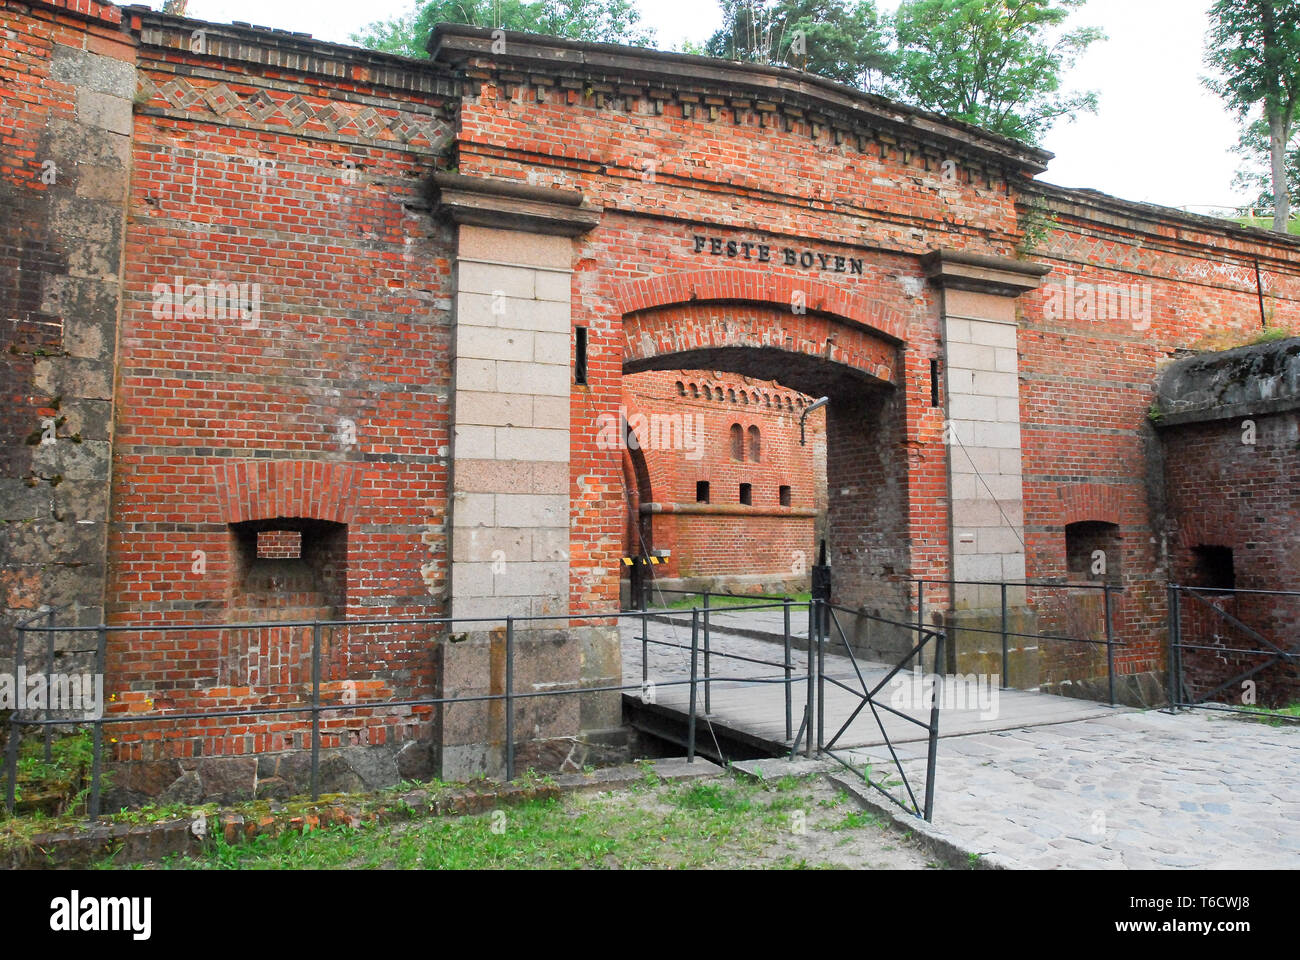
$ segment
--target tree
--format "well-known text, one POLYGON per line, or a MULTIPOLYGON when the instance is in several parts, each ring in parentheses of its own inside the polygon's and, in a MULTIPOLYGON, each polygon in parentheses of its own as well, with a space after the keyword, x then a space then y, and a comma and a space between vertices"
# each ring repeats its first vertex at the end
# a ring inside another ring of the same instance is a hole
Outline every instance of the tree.
POLYGON ((654 43, 653 32, 640 27, 640 15, 631 0, 422 0, 405 16, 372 23, 350 37, 354 42, 379 51, 413 57, 426 57, 425 44, 437 23, 449 22, 556 36, 570 39, 648 46, 654 43))
MULTIPOLYGON (((1275 210, 1270 151, 1270 134, 1267 122, 1261 118, 1245 127, 1233 151, 1243 158, 1244 164, 1234 177, 1232 185, 1236 189, 1252 195, 1250 203, 1252 207, 1270 210, 1275 210)), ((1286 153, 1285 165, 1289 190, 1289 207, 1294 211, 1300 203, 1300 131, 1289 142, 1286 153)))
POLYGON ((1070 68, 1091 44, 1106 37, 1098 28, 1061 29, 1063 22, 1086 0, 903 0, 893 21, 899 55, 898 82, 904 97, 918 105, 1029 143, 1036 143, 1057 119, 1097 110, 1096 92, 1061 92, 1061 72, 1070 68))
POLYGON ((1258 109, 1267 128, 1275 231, 1286 233, 1290 209, 1290 193, 1286 163, 1287 146, 1293 135, 1300 104, 1300 0, 1216 0, 1211 9, 1205 62, 1215 73, 1203 82, 1245 120, 1258 109))
POLYGON ((721 0, 725 24, 707 43, 704 52, 712 56, 753 62, 794 67, 873 92, 889 93, 888 78, 896 61, 888 47, 885 22, 871 0, 721 0))

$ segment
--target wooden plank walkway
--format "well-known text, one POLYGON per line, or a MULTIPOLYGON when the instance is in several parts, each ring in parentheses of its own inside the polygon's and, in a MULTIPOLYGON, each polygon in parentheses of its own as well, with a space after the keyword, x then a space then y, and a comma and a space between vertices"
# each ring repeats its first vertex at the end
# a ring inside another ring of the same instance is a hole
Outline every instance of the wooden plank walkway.
MULTIPOLYGON (((790 745, 786 735, 785 682, 760 682, 784 678, 782 646, 778 643, 715 632, 711 633, 712 671, 713 680, 708 724, 777 747, 790 745), (768 662, 755 663, 723 657, 724 653, 768 662)), ((1115 715, 1128 710, 1097 703, 1026 691, 1002 690, 989 683, 958 686, 948 680, 941 702, 939 732, 945 738, 1025 728, 1115 715)), ((836 749, 879 746, 888 739, 895 744, 923 741, 928 737, 929 703, 923 676, 907 671, 894 678, 876 697, 920 723, 914 723, 883 710, 863 706, 836 743, 836 749)), ((681 646, 648 645, 648 681, 654 685, 653 698, 658 708, 689 716, 690 668, 690 619, 683 624, 648 623, 650 639, 681 646)), ((856 672, 849 657, 830 653, 827 647, 824 716, 825 742, 829 743, 863 703, 862 697, 831 682, 836 680, 855 691, 874 687, 889 673, 890 665, 858 661, 856 672)), ((642 683, 641 623, 629 620, 622 624, 624 684, 642 683)), ((793 729, 797 733, 807 701, 807 652, 794 651, 791 690, 793 729)), ((704 682, 698 684, 697 716, 700 737, 706 729, 704 682)), ((704 667, 701 653, 698 676, 703 677, 704 667)))

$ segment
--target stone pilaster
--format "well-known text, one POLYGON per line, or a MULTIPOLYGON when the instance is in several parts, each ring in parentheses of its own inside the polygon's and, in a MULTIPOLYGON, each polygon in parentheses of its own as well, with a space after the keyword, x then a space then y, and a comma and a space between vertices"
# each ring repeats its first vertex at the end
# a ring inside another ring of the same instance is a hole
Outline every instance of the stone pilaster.
MULTIPOLYGON (((944 441, 948 449, 951 569, 954 580, 975 582, 955 587, 951 604, 961 621, 988 628, 988 610, 1001 617, 1001 588, 978 586, 1026 579, 1021 424, 1015 298, 1036 287, 1050 268, 1017 261, 942 251, 925 258, 926 273, 943 289, 942 333, 943 337, 946 411, 944 441)), ((971 634, 954 642, 950 663, 960 670, 1000 671, 1000 638, 971 634), (989 656, 997 645, 998 660, 989 656)), ((1017 632, 1024 632, 1024 590, 1010 592, 1017 632)))
MULTIPOLYGON (((439 210, 459 225, 455 260, 450 614, 462 619, 441 649, 443 696, 497 696, 505 691, 505 617, 557 619, 521 621, 515 629, 514 690, 520 694, 609 683, 610 677, 587 677, 586 667, 609 659, 592 653, 590 631, 569 625, 569 538, 572 238, 595 224, 597 213, 582 205, 580 194, 453 176, 438 177, 439 210)), ((592 725, 589 697, 559 696, 521 699, 514 710, 517 767, 555 768, 582 752, 581 733, 592 725)), ((448 706, 442 713, 442 776, 446 779, 505 772, 505 705, 498 701, 448 706)))

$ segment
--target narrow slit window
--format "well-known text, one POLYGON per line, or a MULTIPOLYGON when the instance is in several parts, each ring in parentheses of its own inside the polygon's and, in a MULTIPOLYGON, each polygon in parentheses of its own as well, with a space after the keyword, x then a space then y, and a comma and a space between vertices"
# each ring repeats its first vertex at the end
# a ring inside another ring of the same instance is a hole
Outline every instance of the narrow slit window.
POLYGON ((710 503, 709 481, 697 481, 696 486, 696 502, 701 503, 710 503))
POLYGON ((575 328, 575 384, 586 385, 588 381, 588 328, 579 326, 575 328))
POLYGON ((742 483, 739 487, 739 502, 744 505, 752 505, 752 484, 748 483, 742 483))
POLYGON ((785 485, 779 486, 779 502, 782 507, 789 507, 792 505, 792 487, 785 485))

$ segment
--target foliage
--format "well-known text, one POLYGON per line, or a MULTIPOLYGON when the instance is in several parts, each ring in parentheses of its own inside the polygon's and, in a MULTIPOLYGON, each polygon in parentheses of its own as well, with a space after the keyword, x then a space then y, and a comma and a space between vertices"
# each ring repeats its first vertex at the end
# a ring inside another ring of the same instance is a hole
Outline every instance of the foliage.
POLYGON ((888 79, 896 67, 897 57, 889 48, 886 19, 880 15, 873 0, 777 0, 772 5, 751 0, 721 0, 725 25, 708 40, 703 52, 716 57, 794 67, 875 93, 888 94, 893 91, 888 79))
POLYGON ((905 97, 918 105, 1029 143, 1037 142, 1057 119, 1097 110, 1096 92, 1061 92, 1060 77, 1095 42, 1106 38, 1100 29, 1089 27, 1062 30, 1065 19, 1086 0, 1004 0, 995 4, 982 0, 903 0, 893 21, 900 59, 898 81, 905 97))
POLYGON ((448 22, 549 35, 578 40, 646 46, 653 44, 653 32, 640 26, 640 16, 632 0, 422 0, 407 14, 384 21, 375 21, 351 36, 353 42, 379 51, 413 57, 426 57, 425 44, 437 23, 448 22))
POLYGON ((50 761, 45 760, 43 735, 27 736, 19 745, 15 797, 20 810, 35 803, 45 805, 47 814, 83 809, 90 792, 90 772, 93 759, 93 741, 89 730, 52 738, 50 761))
MULTIPOLYGON (((1234 189, 1253 195, 1250 206, 1272 211, 1274 204, 1270 151, 1270 137, 1267 123, 1261 119, 1245 124, 1233 151, 1242 158, 1243 164, 1234 177, 1232 184, 1234 189)), ((1300 204, 1300 133, 1291 138, 1285 158, 1290 204, 1293 210, 1300 204)))
POLYGON ((1248 118, 1256 114, 1262 119, 1270 163, 1270 191, 1275 202, 1274 229, 1285 233, 1291 188, 1287 184, 1286 155, 1300 109, 1300 0, 1216 0, 1209 10, 1211 24, 1204 61, 1213 74, 1202 79, 1205 85, 1247 124, 1243 138, 1247 140, 1260 134, 1248 118))
POLYGON ((1018 254, 1022 257, 1030 256, 1054 229, 1058 221, 1057 215, 1048 213, 1046 203, 1041 197, 1034 197, 1028 204, 1027 211, 1021 219, 1023 234, 1017 248, 1018 254))

